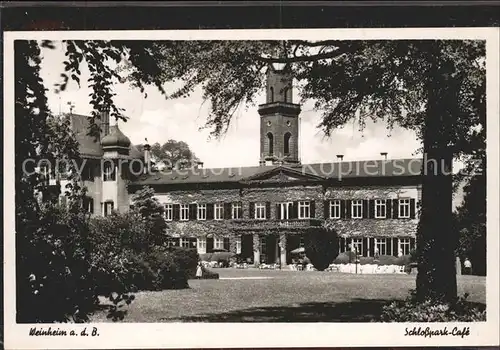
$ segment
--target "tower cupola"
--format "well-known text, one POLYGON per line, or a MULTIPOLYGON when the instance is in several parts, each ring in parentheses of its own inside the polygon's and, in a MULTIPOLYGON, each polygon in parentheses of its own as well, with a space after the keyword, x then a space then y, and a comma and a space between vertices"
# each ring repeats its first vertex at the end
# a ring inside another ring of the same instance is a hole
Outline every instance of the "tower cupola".
POLYGON ((109 126, 109 133, 101 139, 101 145, 105 153, 115 153, 122 155, 129 155, 130 148, 131 142, 129 138, 125 135, 123 133, 119 128, 117 124, 109 126))

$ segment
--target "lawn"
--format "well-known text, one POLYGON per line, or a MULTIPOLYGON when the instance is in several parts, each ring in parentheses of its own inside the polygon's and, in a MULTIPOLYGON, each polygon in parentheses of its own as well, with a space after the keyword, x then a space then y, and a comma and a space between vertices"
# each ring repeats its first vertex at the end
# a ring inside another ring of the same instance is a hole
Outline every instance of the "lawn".
MULTIPOLYGON (((141 292, 136 294, 136 299, 128 308, 124 322, 366 322, 378 318, 382 307, 389 300, 404 299, 415 285, 415 275, 360 275, 311 271, 290 271, 219 269, 213 269, 220 274, 221 280, 190 280, 190 289, 155 292, 141 292)), ((470 293, 470 301, 486 304, 486 281, 485 277, 469 276, 458 276, 458 294, 470 293)), ((107 322, 104 311, 96 314, 93 318, 92 322, 107 322)))

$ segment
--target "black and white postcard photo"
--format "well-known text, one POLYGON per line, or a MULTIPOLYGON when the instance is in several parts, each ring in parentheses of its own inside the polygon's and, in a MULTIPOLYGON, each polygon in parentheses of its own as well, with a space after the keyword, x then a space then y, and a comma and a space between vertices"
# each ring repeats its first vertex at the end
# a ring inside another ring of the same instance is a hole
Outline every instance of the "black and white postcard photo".
POLYGON ((4 33, 4 222, 5 346, 10 349, 263 347, 368 346, 446 346, 498 344, 499 312, 499 156, 499 28, 397 28, 393 29, 313 29, 152 31, 37 31, 4 33))

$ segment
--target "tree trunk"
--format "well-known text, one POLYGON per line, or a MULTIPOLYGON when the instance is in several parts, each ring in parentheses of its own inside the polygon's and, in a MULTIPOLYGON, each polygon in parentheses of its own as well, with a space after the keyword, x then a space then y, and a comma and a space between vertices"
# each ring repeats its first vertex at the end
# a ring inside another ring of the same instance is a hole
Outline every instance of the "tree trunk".
MULTIPOLYGON (((450 76, 454 68, 452 63, 447 64, 441 59, 439 67, 435 64, 429 75, 431 82, 429 82, 427 107, 423 133, 424 153, 424 161, 422 169, 422 211, 417 234, 418 272, 416 281, 417 293, 417 299, 421 301, 429 299, 451 302, 457 298, 457 289, 454 251, 457 237, 452 228, 452 165, 453 151, 450 146, 457 101, 456 89, 458 84, 456 79, 450 76)), ((434 59, 439 60, 439 53, 435 53, 434 59)))

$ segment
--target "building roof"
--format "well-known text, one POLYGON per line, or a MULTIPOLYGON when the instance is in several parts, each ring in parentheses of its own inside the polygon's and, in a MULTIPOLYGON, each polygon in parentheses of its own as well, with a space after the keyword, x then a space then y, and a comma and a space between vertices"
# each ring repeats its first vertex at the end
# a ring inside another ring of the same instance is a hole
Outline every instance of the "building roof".
MULTIPOLYGON (((71 127, 75 135, 75 137, 79 145, 79 151, 81 156, 85 158, 101 158, 103 155, 103 146, 106 146, 106 140, 107 136, 103 138, 104 144, 102 144, 100 140, 88 134, 90 123, 88 119, 89 116, 71 113, 66 115, 70 119, 71 127)), ((131 145, 130 141, 126 135, 124 135, 118 128, 116 136, 108 135, 110 138, 108 143, 115 143, 115 142, 121 146, 129 147, 129 154, 131 158, 136 159, 142 158, 143 154, 133 145, 131 145)), ((95 123, 100 126, 101 121, 96 118, 95 123)), ((110 133, 113 132, 113 125, 110 128, 110 133)))
MULTIPOLYGON (((88 119, 89 117, 84 115, 74 114, 73 113, 66 116, 69 117, 72 129, 78 142, 80 155, 83 157, 102 157, 103 153, 99 138, 98 140, 93 136, 88 135, 90 123, 88 119)), ((96 125, 100 125, 100 120, 95 119, 96 125)))
POLYGON ((350 178, 387 177, 401 177, 418 176, 421 172, 422 159, 416 158, 412 159, 375 160, 367 161, 348 161, 329 163, 321 163, 297 165, 282 165, 224 168, 194 168, 178 170, 168 170, 144 175, 134 182, 135 185, 163 185, 209 183, 230 183, 250 180, 251 181, 268 180, 276 177, 280 174, 284 177, 307 180, 320 180, 350 178))

